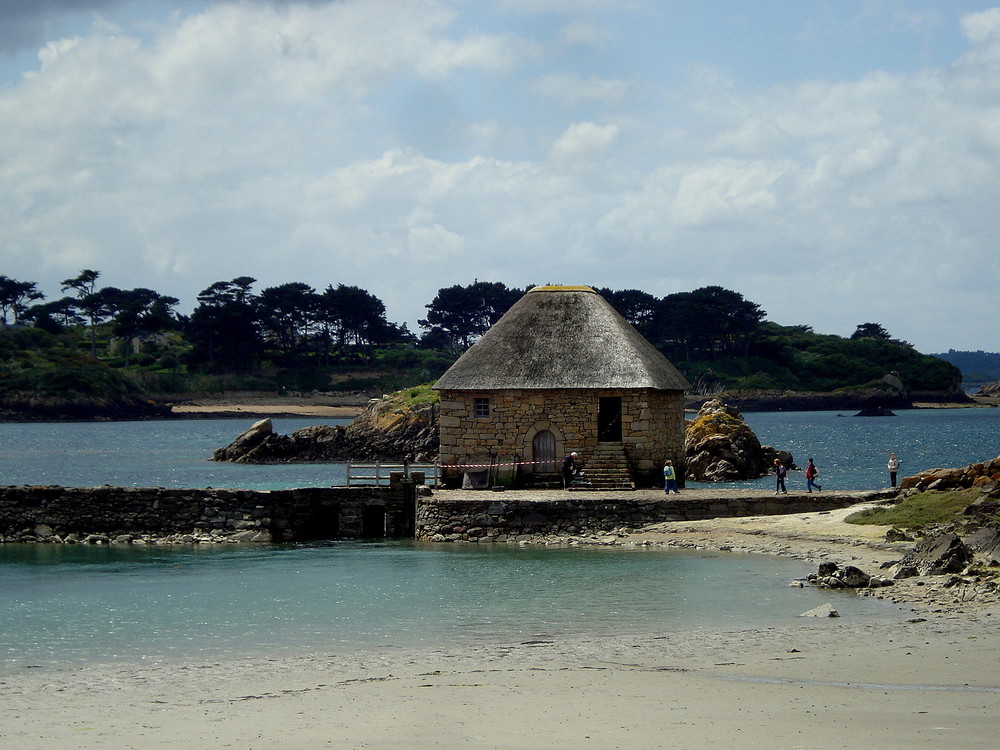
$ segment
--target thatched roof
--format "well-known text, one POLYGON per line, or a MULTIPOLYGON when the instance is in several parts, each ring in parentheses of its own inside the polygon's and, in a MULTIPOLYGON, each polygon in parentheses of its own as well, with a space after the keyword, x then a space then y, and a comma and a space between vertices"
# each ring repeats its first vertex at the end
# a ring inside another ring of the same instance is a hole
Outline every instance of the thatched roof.
POLYGON ((582 286, 539 286, 529 291, 495 324, 438 380, 434 387, 441 390, 570 389, 599 389, 642 388, 666 390, 685 390, 691 386, 669 361, 657 350, 606 301, 591 288, 582 286))

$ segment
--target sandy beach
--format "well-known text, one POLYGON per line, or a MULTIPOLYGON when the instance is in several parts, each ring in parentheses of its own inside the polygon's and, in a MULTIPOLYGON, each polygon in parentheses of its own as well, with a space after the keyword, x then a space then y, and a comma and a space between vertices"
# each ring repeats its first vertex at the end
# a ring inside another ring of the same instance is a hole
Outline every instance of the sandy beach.
MULTIPOLYGON (((849 618, 801 618, 784 626, 667 632, 596 638, 539 638, 460 649, 385 649, 354 654, 314 654, 201 663, 22 670, 0 676, 0 742, 11 748, 239 748, 300 750, 304 748, 683 748, 708 747, 829 748, 995 748, 995 715, 1000 706, 1000 608, 995 597, 970 596, 962 587, 943 588, 944 578, 924 578, 879 591, 902 606, 898 617, 850 622, 849 618)), ((658 544, 789 555, 808 560, 850 562, 871 572, 880 562, 898 558, 901 550, 880 540, 885 528, 848 526, 841 521, 847 510, 765 518, 722 519, 652 527, 621 541, 626 544, 658 544)), ((831 592, 831 602, 849 594, 831 592)))
POLYGON ((206 394, 201 396, 188 398, 171 403, 171 410, 175 416, 187 418, 266 418, 297 417, 322 419, 341 418, 353 419, 363 411, 368 399, 356 395, 336 396, 317 394, 305 394, 299 397, 280 396, 265 396, 258 394, 224 394, 216 396, 206 394))

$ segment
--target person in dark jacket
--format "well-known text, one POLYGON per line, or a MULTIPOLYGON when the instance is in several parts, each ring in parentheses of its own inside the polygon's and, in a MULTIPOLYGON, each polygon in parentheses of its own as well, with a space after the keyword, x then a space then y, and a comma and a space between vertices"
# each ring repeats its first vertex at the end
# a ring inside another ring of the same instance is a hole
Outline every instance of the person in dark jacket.
POLYGON ((579 471, 578 460, 579 456, 576 452, 572 452, 564 458, 562 466, 562 472, 564 484, 564 488, 569 488, 579 471))
POLYGON ((774 458, 774 464, 776 479, 776 490, 775 494, 787 494, 785 480, 787 473, 787 469, 781 461, 780 459, 774 458))

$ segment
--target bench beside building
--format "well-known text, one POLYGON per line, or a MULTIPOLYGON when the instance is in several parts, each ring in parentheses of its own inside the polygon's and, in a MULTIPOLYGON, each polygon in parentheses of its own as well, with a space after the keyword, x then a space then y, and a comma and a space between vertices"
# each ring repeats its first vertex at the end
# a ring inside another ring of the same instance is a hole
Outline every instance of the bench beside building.
POLYGON ((677 369, 592 288, 581 286, 539 286, 529 291, 438 380, 434 387, 440 391, 440 460, 443 468, 475 467, 501 461, 518 461, 520 474, 558 472, 560 460, 567 452, 578 451, 586 466, 588 477, 604 476, 604 464, 624 466, 625 480, 641 487, 661 484, 664 459, 672 459, 678 468, 683 465, 684 392, 690 385, 677 369))

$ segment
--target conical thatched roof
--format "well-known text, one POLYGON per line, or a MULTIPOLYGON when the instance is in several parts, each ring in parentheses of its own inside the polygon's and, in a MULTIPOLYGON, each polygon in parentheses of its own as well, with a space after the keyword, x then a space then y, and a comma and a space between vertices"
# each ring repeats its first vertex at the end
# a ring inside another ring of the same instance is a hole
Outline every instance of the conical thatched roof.
POLYGON ((691 386, 671 363, 640 334, 605 300, 591 288, 582 286, 539 286, 529 291, 461 357, 434 385, 439 390, 460 390, 646 388, 665 390, 685 390, 691 386))

